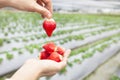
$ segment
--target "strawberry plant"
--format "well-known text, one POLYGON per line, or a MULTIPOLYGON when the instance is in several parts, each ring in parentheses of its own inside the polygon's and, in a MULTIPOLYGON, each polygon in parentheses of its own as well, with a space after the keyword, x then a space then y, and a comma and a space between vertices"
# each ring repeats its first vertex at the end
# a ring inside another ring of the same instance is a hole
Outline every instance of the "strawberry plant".
POLYGON ((11 50, 16 51, 19 49, 15 47, 11 50))
POLYGON ((26 38, 21 39, 24 41, 22 42, 28 42, 28 39, 26 38))
POLYGON ((19 39, 15 38, 13 39, 17 42, 19 42, 19 39))
POLYGON ((81 60, 79 59, 74 59, 74 63, 81 63, 81 60))
POLYGON ((94 53, 85 53, 87 54, 83 54, 82 57, 84 59, 92 57, 94 53))
POLYGON ((8 33, 6 32, 3 34, 6 36, 8 36, 8 33))
POLYGON ((25 46, 26 50, 30 52, 32 54, 34 52, 34 48, 31 46, 25 46))
POLYGON ((0 46, 4 45, 3 44, 3 39, 0 38, 0 46))
POLYGON ((4 58, 0 58, 0 65, 2 63, 3 59, 4 58))
POLYGON ((116 75, 113 75, 110 80, 120 80, 120 77, 116 75))
POLYGON ((7 39, 6 40, 5 39, 6 43, 11 43, 11 41, 7 39))
POLYGON ((73 63, 68 61, 67 64, 70 68, 71 67, 73 66, 73 63))
MULTIPOLYGON (((103 43, 107 41, 109 41, 113 39, 115 37, 119 36, 119 34, 117 34, 112 36, 111 36, 107 38, 103 39, 93 43, 94 44, 90 44, 80 47, 79 49, 79 47, 72 50, 71 54, 69 55, 71 56, 76 55, 82 53, 84 53, 90 48, 92 48, 96 46, 97 45, 101 44, 101 45, 101 46, 94 49, 97 49, 92 52, 95 52, 97 50, 101 52, 111 44, 102 44, 103 43)), ((94 54, 92 53, 87 54, 89 55, 85 54, 83 56, 83 58, 88 58, 92 56, 94 54)))
POLYGON ((18 51, 19 54, 23 54, 23 51, 21 50, 18 51))
POLYGON ((32 41, 36 39, 33 37, 30 38, 32 41))
POLYGON ((104 48, 100 47, 96 49, 97 51, 102 52, 104 50, 102 49, 104 48))
POLYGON ((14 56, 12 56, 14 55, 7 52, 4 54, 6 54, 6 58, 9 60, 13 59, 14 56))
POLYGON ((60 75, 65 74, 66 71, 67 73, 67 68, 65 66, 59 73, 60 75))

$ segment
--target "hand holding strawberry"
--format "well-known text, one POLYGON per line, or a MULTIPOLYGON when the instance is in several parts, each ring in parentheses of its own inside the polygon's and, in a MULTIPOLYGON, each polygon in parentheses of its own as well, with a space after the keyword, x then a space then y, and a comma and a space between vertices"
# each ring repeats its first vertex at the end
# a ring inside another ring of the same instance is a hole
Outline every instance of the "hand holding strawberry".
MULTIPOLYGON (((64 56, 61 62, 57 62, 52 60, 48 60, 44 59, 45 60, 40 60, 35 58, 27 60, 21 68, 9 79, 14 80, 37 80, 41 77, 47 76, 51 76, 57 73, 67 65, 67 60, 69 55, 71 51, 70 50, 66 50, 64 53, 64 56)), ((44 52, 40 52, 42 53, 40 54, 44 53, 43 54, 47 52, 42 51, 44 52)), ((55 53, 56 55, 56 52, 55 53)))
POLYGON ((40 59, 48 59, 53 60, 57 62, 60 62, 62 59, 64 55, 65 51, 65 49, 59 46, 57 46, 52 42, 50 42, 48 43, 44 45, 43 44, 44 51, 40 52, 40 56, 41 54, 40 59))

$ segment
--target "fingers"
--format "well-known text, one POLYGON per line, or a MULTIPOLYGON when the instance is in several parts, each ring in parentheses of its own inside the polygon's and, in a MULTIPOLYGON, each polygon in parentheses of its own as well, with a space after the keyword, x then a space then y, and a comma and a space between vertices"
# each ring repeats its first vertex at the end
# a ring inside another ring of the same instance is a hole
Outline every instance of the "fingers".
POLYGON ((60 65, 59 70, 60 70, 66 66, 68 58, 71 52, 71 50, 66 50, 66 52, 65 52, 63 60, 60 62, 60 65))
POLYGON ((69 48, 67 51, 66 49, 64 56, 63 61, 67 61, 68 58, 71 52, 71 50, 69 48))
POLYGON ((53 12, 52 1, 50 0, 41 0, 44 2, 45 6, 44 7, 48 9, 51 13, 53 12))
POLYGON ((42 6, 44 6, 44 4, 41 0, 37 0, 37 3, 42 6))
POLYGON ((44 17, 48 18, 52 18, 52 15, 50 11, 49 11, 45 8, 36 3, 34 7, 34 11, 39 13, 43 15, 44 17))
MULTIPOLYGON (((53 9, 51 0, 37 0, 37 3, 48 10, 50 13, 52 18, 53 9)), ((47 17, 43 14, 41 14, 42 18, 43 18, 47 17)), ((48 16, 47 18, 49 18, 48 16)))

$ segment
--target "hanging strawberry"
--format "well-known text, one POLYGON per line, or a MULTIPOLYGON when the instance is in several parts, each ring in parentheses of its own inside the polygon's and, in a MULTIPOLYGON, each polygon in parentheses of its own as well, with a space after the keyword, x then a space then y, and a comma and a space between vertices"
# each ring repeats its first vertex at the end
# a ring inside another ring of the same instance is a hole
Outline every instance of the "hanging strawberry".
POLYGON ((43 27, 48 37, 51 37, 53 32, 54 31, 56 27, 56 23, 54 19, 45 19, 43 23, 43 27))

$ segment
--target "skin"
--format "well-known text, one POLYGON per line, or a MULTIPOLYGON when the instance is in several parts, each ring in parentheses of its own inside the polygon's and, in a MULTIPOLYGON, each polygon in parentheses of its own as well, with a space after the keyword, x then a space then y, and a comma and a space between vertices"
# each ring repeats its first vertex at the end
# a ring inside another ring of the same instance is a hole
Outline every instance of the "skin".
POLYGON ((11 78, 11 80, 37 80, 41 77, 46 76, 50 76, 54 75, 62 69, 67 65, 67 60, 69 55, 71 51, 72 50, 66 50, 65 54, 64 55, 63 60, 60 62, 56 62, 52 60, 44 60, 34 59, 30 59, 27 61, 25 63, 11 78))
POLYGON ((44 18, 48 18, 48 19, 52 18, 53 9, 51 0, 0 0, 0 8, 7 7, 12 7, 20 10, 32 12, 36 12, 40 14, 42 14, 40 15, 44 18))

